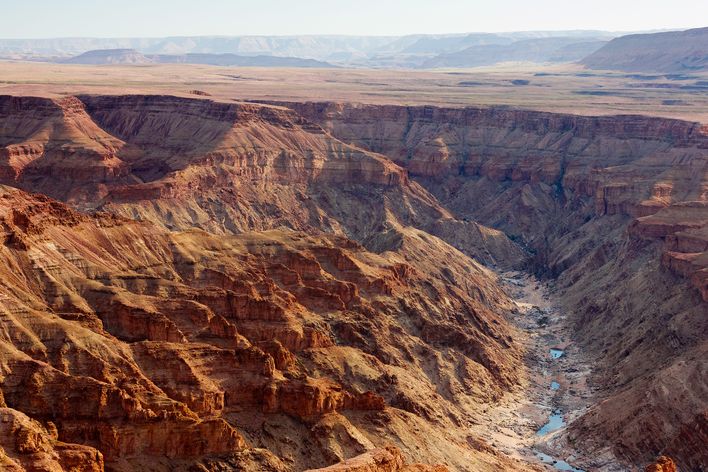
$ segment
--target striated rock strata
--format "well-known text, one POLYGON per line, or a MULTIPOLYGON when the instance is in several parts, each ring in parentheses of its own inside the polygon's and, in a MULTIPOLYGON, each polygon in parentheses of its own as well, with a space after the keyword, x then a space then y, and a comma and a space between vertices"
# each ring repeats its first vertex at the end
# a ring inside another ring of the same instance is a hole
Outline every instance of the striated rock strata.
POLYGON ((3 131, 0 135, 0 182, 48 195, 89 211, 98 208, 128 217, 149 220, 169 230, 198 227, 219 235, 283 227, 310 232, 324 231, 348 236, 365 243, 396 224, 422 228, 448 239, 453 246, 478 260, 503 267, 520 266, 525 254, 501 232, 452 217, 423 187, 408 180, 408 172, 386 157, 339 141, 321 128, 287 108, 161 96, 87 96, 59 99, 0 96, 0 117, 3 121, 3 131), (469 226, 464 237, 455 235, 469 226))
MULTIPOLYGON (((706 463, 706 390, 706 202, 708 198, 708 130, 699 123, 635 116, 584 117, 502 108, 448 108, 301 103, 253 104, 158 96, 85 96, 64 98, 0 97, 0 181, 30 191, 39 191, 95 216, 75 211, 51 199, 5 188, 3 204, 3 333, 2 389, 7 407, 37 422, 37 437, 47 438, 44 452, 61 465, 63 444, 78 445, 70 457, 92 457, 81 463, 100 466, 97 450, 110 469, 189 467, 299 470, 333 465, 393 443, 409 462, 433 462, 464 470, 511 470, 523 466, 501 455, 469 449, 465 431, 484 404, 497 401, 522 381, 516 335, 501 315, 513 307, 482 263, 504 268, 525 266, 553 279, 576 333, 575 341, 593 357, 595 403, 569 425, 561 439, 581 451, 581 466, 607 456, 635 468, 666 452, 681 469, 693 470, 706 463)), ((14 446, 1 446, 17 465, 27 460, 14 446)))

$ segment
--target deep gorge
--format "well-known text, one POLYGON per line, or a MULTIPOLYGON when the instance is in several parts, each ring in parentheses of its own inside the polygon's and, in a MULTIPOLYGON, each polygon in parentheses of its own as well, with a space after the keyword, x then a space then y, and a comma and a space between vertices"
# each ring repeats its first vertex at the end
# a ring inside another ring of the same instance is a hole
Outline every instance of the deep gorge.
MULTIPOLYGON (((175 421, 185 443, 206 435, 208 442, 184 456, 179 446, 166 451, 150 444, 142 455, 172 454, 188 463, 194 456, 234 464, 255 461, 276 471, 325 466, 378 446, 376 433, 397 445, 414 462, 450 462, 451 468, 522 468, 521 464, 496 456, 490 446, 460 435, 467 420, 525 382, 517 331, 504 319, 513 305, 488 267, 523 269, 553 281, 577 342, 598 365, 591 378, 598 391, 597 401, 563 436, 589 459, 610 455, 629 467, 651 462, 659 454, 670 454, 684 470, 698 470, 706 461, 706 315, 708 299, 708 129, 694 122, 635 116, 586 117, 500 108, 463 109, 326 103, 228 103, 163 96, 85 96, 58 99, 0 96, 0 183, 52 198, 33 196, 6 187, 3 211, 4 260, 25 278, 8 277, 3 290, 21 319, 37 312, 43 320, 30 337, 9 314, 3 343, 14 363, 3 368, 1 387, 8 408, 55 425, 60 440, 100 450, 110 468, 142 464, 131 438, 164 434, 164 425, 175 421), (59 376, 122 398, 123 410, 105 413, 97 395, 97 408, 28 404, 17 385, 47 393, 59 376), (60 341, 78 326, 96 336, 93 345, 64 349, 60 341), (162 373, 158 345, 176 353, 175 380, 162 373), (85 359, 96 357, 102 373, 96 380, 85 359), (141 418, 126 433, 120 418, 141 418), (140 240, 139 250, 114 241, 140 240), (212 363, 224 358, 232 359, 217 370, 212 363), (301 455, 307 448, 318 451, 308 460, 301 455), (37 262, 37 253, 52 264, 37 262)), ((51 427, 39 435, 51 445, 51 427)))

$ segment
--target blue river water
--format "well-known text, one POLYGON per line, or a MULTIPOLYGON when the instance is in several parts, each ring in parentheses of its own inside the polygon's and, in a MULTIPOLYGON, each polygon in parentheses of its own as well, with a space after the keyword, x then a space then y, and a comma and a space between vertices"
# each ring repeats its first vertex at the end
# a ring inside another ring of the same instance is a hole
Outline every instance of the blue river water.
POLYGON ((564 461, 556 459, 546 454, 538 452, 536 454, 542 462, 551 465, 557 469, 562 471, 581 472, 586 472, 586 471, 574 467, 564 461))
MULTIPOLYGON (((555 410, 546 424, 537 431, 537 435, 542 436, 562 428, 566 425, 561 410, 555 410)), ((583 470, 576 468, 564 461, 553 457, 542 452, 536 451, 537 457, 543 462, 552 466, 556 469, 561 471, 578 472, 587 472, 583 470)), ((560 349, 550 348, 550 355, 552 359, 558 359, 564 355, 564 351, 560 349)), ((555 381, 551 381, 550 389, 554 391, 560 389, 560 384, 555 381)))
POLYGON ((560 349, 552 348, 550 350, 550 354, 553 359, 557 359, 561 357, 564 353, 564 351, 560 349))
POLYGON ((565 422, 562 414, 560 410, 556 410, 550 417, 547 423, 541 428, 537 431, 537 435, 541 436, 549 433, 559 429, 565 426, 565 422))

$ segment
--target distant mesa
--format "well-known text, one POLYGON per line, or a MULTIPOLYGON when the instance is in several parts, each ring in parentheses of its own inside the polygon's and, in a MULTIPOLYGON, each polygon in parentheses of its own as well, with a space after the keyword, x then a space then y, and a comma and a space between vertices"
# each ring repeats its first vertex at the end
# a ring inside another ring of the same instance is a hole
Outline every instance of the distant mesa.
POLYGON ((67 59, 58 60, 62 63, 73 64, 102 65, 132 64, 169 64, 176 63, 227 66, 274 67, 294 67, 331 68, 336 66, 329 63, 312 59, 306 59, 295 57, 286 57, 262 55, 254 56, 247 56, 228 53, 222 54, 201 53, 187 54, 165 54, 145 55, 135 49, 102 49, 89 51, 67 59))
POLYGON ((160 63, 177 63, 228 66, 271 67, 331 68, 336 66, 326 62, 312 59, 307 59, 295 57, 285 57, 264 55, 252 56, 246 56, 229 53, 220 54, 202 53, 192 53, 194 54, 174 55, 166 55, 168 54, 148 56, 153 62, 160 63))
POLYGON ((153 62, 135 49, 101 49, 99 50, 92 50, 70 58, 60 60, 59 62, 71 64, 103 65, 114 64, 145 64, 153 62))
POLYGON ((581 61, 586 67, 594 69, 617 70, 633 72, 663 72, 670 73, 708 70, 708 27, 695 29, 648 34, 635 34, 619 37, 612 40, 603 47, 588 56, 581 61))

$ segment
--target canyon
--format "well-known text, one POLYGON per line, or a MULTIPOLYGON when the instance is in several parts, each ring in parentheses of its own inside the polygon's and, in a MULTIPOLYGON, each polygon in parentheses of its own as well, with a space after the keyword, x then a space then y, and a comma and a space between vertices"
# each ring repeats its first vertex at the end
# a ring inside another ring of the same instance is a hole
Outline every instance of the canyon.
MULTIPOLYGON (((583 402, 542 449, 587 470, 630 470, 654 463, 654 470, 702 470, 708 462, 707 314, 708 310, 708 126, 697 121, 635 115, 585 116, 505 107, 451 107, 270 100, 238 101, 205 95, 68 93, 0 95, 0 220, 2 231, 0 410, 0 463, 9 470, 326 470, 339 471, 546 470, 527 449, 514 450, 479 425, 493 425, 500 409, 522 404, 537 384, 538 353, 557 346, 585 362, 583 402), (503 275, 512 271, 536 275, 524 283, 549 287, 542 297, 556 300, 546 315, 516 296, 503 275), (550 338, 544 327, 550 319, 563 338, 550 338), (529 338, 564 344, 533 346, 529 338)), ((534 413, 522 431, 539 429, 547 420, 534 413)), ((562 384, 563 393, 581 387, 562 384)))

